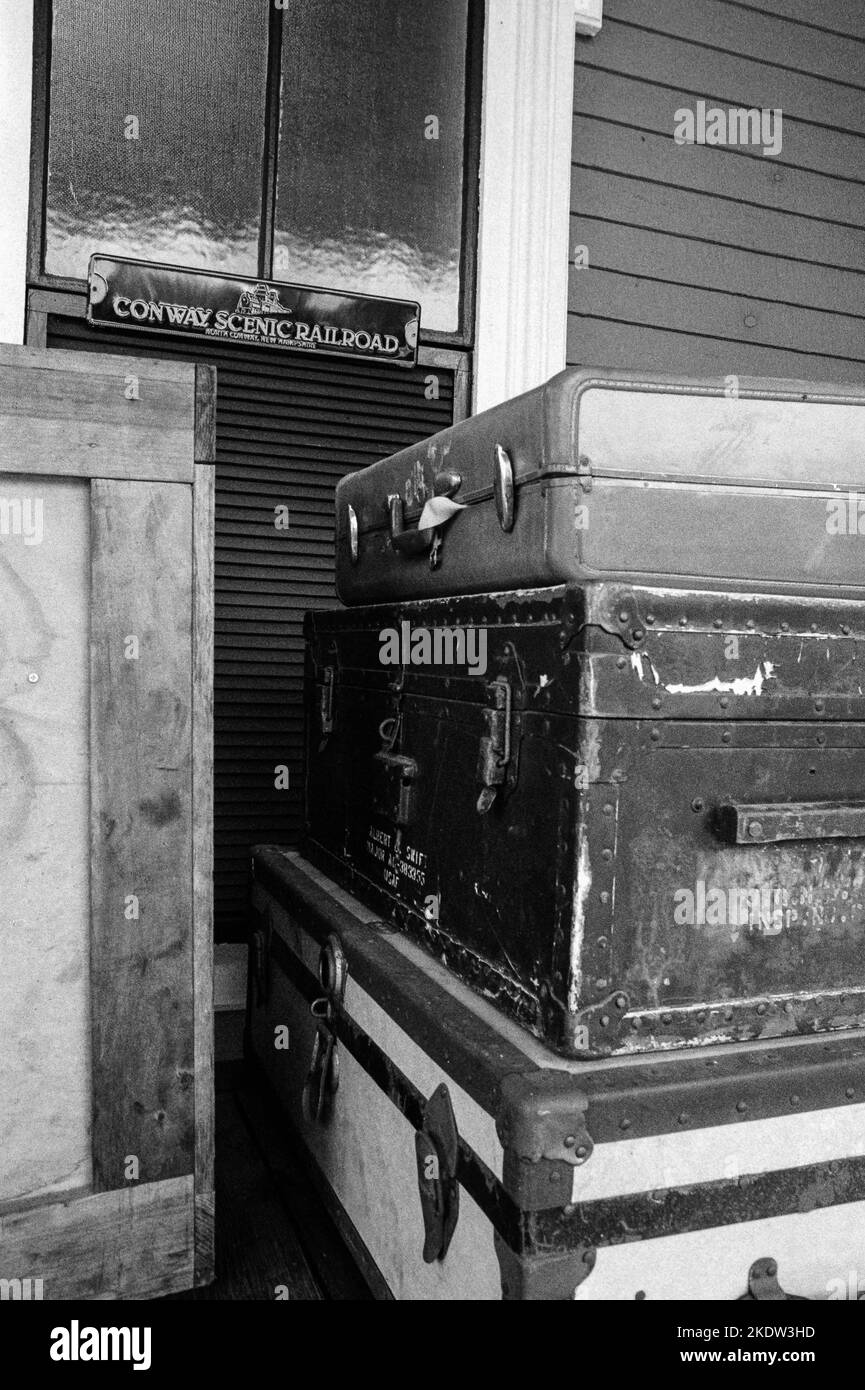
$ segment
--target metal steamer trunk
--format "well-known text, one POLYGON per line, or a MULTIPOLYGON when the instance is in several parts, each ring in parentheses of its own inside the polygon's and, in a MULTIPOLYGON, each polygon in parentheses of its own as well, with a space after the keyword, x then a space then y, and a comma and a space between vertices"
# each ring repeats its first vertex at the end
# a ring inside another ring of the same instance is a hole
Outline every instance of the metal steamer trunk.
POLYGON ((728 594, 598 582, 582 585, 308 615, 308 858, 441 959, 480 994, 566 1055, 591 1057, 651 1052, 704 1044, 827 1033, 865 1023, 865 804, 863 700, 865 621, 861 604, 850 600, 728 594), (465 660, 472 630, 486 657, 472 669, 465 660), (414 665, 413 651, 442 658, 414 665))
POLYGON ((307 614, 307 834, 301 858, 265 848, 254 854, 254 959, 249 1044, 293 1117, 344 1227, 383 1296, 450 1299, 851 1298, 863 1235, 861 1129, 865 1009, 863 614, 857 495, 865 432, 862 391, 732 378, 725 384, 578 370, 343 481, 336 496, 339 593, 350 609, 307 614))
POLYGON ((552 1052, 295 853, 260 847, 254 854, 248 1046, 304 1142, 324 1195, 378 1296, 422 1300, 857 1299, 864 1224, 862 1142, 865 1087, 865 1036, 852 1031, 595 1061, 568 1060, 552 1052))

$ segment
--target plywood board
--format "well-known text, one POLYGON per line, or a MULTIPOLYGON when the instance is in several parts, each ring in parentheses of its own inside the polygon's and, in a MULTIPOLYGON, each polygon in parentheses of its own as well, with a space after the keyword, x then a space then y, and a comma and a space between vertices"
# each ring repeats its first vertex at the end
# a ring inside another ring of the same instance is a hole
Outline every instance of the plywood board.
POLYGON ((89 900, 89 486, 85 482, 1 476, 0 485, 0 917, 0 1201, 32 1197, 90 1182, 89 900))

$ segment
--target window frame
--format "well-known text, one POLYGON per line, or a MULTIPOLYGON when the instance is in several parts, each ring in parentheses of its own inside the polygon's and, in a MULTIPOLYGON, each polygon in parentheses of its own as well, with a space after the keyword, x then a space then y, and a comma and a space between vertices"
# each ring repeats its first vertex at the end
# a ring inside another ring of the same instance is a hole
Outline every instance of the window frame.
MULTIPOLYGON (((470 349, 474 346, 478 231, 484 0, 468 0, 468 34, 465 75, 466 102, 463 165, 462 231, 459 273, 459 324, 455 333, 422 329, 420 343, 470 349)), ((85 291, 86 279, 50 275, 45 271, 47 174, 50 106, 50 86, 53 0, 34 0, 33 84, 32 93, 30 177, 27 260, 27 289, 79 295, 85 291)), ((261 217, 259 229, 257 278, 272 280, 276 202, 280 82, 284 12, 269 0, 268 43, 264 141, 261 176, 261 217)))

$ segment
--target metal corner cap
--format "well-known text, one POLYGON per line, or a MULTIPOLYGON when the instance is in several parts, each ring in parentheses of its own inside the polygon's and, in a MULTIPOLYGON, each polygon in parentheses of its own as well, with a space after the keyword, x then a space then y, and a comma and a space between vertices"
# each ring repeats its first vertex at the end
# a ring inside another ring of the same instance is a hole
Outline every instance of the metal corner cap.
POLYGON ((544 1159, 579 1166, 590 1157, 594 1145, 585 1122, 589 1098, 577 1085, 570 1073, 553 1069, 540 1069, 532 1072, 509 1075, 500 1082, 500 1103, 496 1119, 497 1134, 504 1148, 524 1161, 537 1162, 544 1159))

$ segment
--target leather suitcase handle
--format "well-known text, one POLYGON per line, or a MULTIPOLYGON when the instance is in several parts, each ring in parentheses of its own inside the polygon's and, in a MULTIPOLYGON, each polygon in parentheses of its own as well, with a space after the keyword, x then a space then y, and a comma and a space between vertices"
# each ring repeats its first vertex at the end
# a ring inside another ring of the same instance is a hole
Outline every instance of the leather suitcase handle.
POLYGON ((417 528, 405 530, 403 501, 398 493, 388 494, 387 503, 391 546, 405 555, 424 554, 434 543, 437 531, 460 510, 464 509, 464 504, 452 502, 453 497, 462 484, 462 478, 458 473, 444 472, 436 475, 434 482, 434 497, 425 504, 417 528))
POLYGON ((820 840, 830 838, 865 838, 865 803, 832 801, 807 803, 803 802, 750 804, 732 803, 722 809, 733 844, 769 844, 783 841, 820 840))
POLYGON ((433 538, 433 529, 405 529, 403 503, 399 494, 392 494, 387 497, 391 546, 404 555, 422 554, 429 549, 433 538))
MULTIPOLYGON (((433 542, 436 529, 445 524, 462 504, 453 504, 454 511, 436 519, 436 526, 422 528, 420 524, 431 508, 425 507, 416 530, 405 530, 402 500, 398 493, 388 494, 389 529, 392 546, 405 554, 419 554, 427 550, 433 542)), ((514 468, 510 454, 500 444, 496 444, 494 451, 493 478, 493 495, 500 526, 504 532, 510 532, 514 527, 516 499, 514 468)), ((461 486, 461 476, 455 473, 439 473, 434 480, 434 499, 442 498, 451 499, 461 486)), ((356 553, 356 542, 353 542, 352 554, 356 553)))

